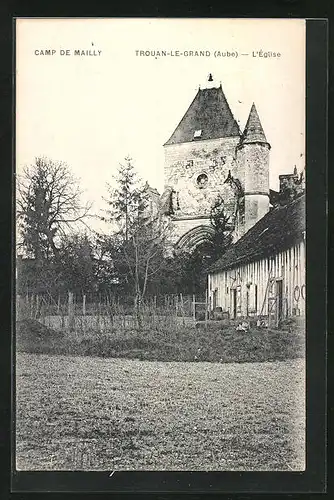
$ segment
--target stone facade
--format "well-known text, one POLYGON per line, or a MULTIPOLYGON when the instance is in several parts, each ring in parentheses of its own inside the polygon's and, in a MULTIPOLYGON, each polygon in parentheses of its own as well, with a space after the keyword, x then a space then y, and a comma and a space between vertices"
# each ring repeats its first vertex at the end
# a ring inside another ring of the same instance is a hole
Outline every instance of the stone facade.
POLYGON ((172 220, 173 232, 172 242, 176 245, 187 242, 188 246, 199 242, 201 235, 210 230, 210 215, 213 205, 219 200, 224 209, 225 215, 229 217, 230 228, 234 233, 234 241, 239 238, 269 210, 269 145, 266 140, 255 106, 253 105, 243 134, 241 134, 231 112, 221 87, 212 89, 213 95, 208 88, 199 92, 175 131, 164 146, 165 154, 164 179, 164 193, 161 199, 162 211, 172 220), (204 107, 207 102, 208 110, 204 107), (189 237, 193 232, 193 239, 189 237))
POLYGON ((238 165, 238 175, 242 183, 244 191, 244 221, 240 236, 245 233, 260 219, 269 211, 269 144, 265 143, 244 143, 238 149, 237 157, 238 165))
POLYGON ((165 146, 165 190, 171 190, 172 203, 171 216, 174 222, 175 232, 175 240, 179 239, 184 233, 204 223, 209 224, 211 208, 220 196, 224 199, 224 208, 233 221, 236 213, 236 205, 237 201, 235 190, 230 184, 223 182, 227 179, 229 171, 235 175, 237 168, 235 152, 238 138, 233 137, 165 146))

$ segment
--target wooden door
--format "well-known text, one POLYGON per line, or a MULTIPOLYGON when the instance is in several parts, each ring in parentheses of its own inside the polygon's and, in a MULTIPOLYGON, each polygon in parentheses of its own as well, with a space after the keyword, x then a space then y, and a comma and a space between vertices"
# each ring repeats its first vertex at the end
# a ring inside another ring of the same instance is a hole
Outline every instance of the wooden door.
POLYGON ((218 305, 218 289, 216 288, 213 292, 213 310, 215 310, 218 305))
POLYGON ((232 318, 236 318, 237 314, 237 291, 235 287, 234 289, 230 289, 231 297, 231 312, 232 318))
POLYGON ((277 280, 276 283, 276 303, 277 313, 277 317, 278 323, 283 317, 283 281, 281 280, 277 280))

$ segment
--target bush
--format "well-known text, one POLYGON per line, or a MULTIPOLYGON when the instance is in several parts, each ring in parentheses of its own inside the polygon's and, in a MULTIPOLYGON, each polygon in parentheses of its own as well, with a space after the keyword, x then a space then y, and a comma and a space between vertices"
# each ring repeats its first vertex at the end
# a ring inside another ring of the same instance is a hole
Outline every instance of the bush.
POLYGON ((209 323, 206 330, 204 323, 198 323, 196 329, 191 326, 168 327, 145 329, 140 331, 135 329, 114 329, 109 332, 99 333, 93 331, 68 333, 64 335, 47 328, 37 322, 22 322, 18 327, 19 332, 17 346, 18 350, 30 352, 106 357, 118 357, 156 361, 186 361, 231 362, 252 362, 291 359, 304 356, 305 331, 300 329, 292 331, 278 329, 272 330, 251 328, 246 332, 234 330, 235 328, 221 322, 209 323))

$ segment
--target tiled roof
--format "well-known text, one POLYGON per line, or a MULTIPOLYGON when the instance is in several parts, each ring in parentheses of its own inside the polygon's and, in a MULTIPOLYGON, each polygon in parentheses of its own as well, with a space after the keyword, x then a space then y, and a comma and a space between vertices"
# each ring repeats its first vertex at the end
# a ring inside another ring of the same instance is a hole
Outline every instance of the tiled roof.
POLYGON ((285 250, 302 239, 306 227, 305 214, 305 196, 304 194, 299 197, 287 205, 274 208, 270 211, 261 219, 217 261, 211 267, 209 271, 212 272, 228 269, 257 260, 262 257, 275 255, 277 252, 285 250))
POLYGON ((254 103, 253 102, 250 112, 244 131, 242 135, 242 143, 264 142, 268 142, 265 135, 254 103))
POLYGON ((241 136, 239 127, 231 111, 221 86, 216 88, 199 89, 193 101, 177 127, 165 145, 189 142, 195 140, 201 140, 237 136, 241 136), (197 139, 194 139, 194 132, 201 131, 197 139))

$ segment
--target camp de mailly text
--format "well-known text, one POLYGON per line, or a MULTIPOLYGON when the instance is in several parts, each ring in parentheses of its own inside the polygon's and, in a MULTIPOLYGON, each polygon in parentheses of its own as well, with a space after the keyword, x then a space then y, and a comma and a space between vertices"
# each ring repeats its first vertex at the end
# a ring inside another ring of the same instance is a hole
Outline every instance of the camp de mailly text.
POLYGON ((53 48, 45 48, 41 49, 35 49, 33 53, 37 56, 53 56, 57 54, 63 56, 68 56, 72 55, 77 56, 85 56, 92 57, 99 56, 102 54, 102 50, 90 49, 84 49, 86 50, 78 49, 73 50, 69 49, 63 49, 57 50, 53 48))

